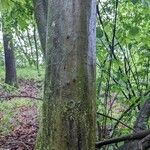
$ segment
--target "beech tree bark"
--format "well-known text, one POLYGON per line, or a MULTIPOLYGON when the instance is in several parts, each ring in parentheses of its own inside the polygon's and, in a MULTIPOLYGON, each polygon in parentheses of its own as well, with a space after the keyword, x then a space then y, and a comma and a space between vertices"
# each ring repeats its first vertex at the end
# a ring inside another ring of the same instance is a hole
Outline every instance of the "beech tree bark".
POLYGON ((95 108, 96 91, 95 78, 95 69, 96 59, 95 55, 96 31, 96 0, 64 0, 66 1, 49 0, 48 3, 47 34, 46 51, 46 70, 44 92, 42 128, 41 128, 37 142, 36 149, 43 150, 95 150, 95 124, 96 120, 95 113, 96 109, 95 108))

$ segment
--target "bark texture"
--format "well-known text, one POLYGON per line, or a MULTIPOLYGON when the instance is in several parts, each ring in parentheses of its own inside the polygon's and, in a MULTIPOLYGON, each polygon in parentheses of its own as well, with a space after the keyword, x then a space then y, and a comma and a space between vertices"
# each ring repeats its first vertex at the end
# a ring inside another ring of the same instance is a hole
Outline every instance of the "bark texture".
POLYGON ((39 35, 40 40, 43 52, 44 57, 45 59, 46 49, 46 34, 47 18, 47 12, 48 0, 33 0, 34 7, 35 17, 37 24, 39 35))
POLYGON ((39 137, 36 149, 43 150, 95 150, 95 97, 96 93, 95 82, 95 45, 96 9, 96 0, 64 0, 66 1, 49 0, 48 7, 48 23, 46 55, 46 71, 44 93, 43 116, 41 133, 39 133, 39 137))
POLYGON ((10 40, 12 40, 10 35, 6 34, 3 34, 3 44, 4 48, 5 60, 5 83, 9 84, 10 85, 18 87, 17 86, 17 79, 16 70, 15 59, 14 55, 12 41, 10 40))

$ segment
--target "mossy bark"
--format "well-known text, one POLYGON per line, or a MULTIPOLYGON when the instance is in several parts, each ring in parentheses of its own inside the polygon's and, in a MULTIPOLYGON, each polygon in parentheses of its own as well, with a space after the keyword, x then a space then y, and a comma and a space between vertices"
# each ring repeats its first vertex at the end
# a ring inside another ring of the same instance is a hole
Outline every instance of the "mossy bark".
POLYGON ((43 150, 95 150, 95 97, 96 93, 95 84, 95 40, 96 4, 96 0, 64 0, 66 1, 49 0, 48 7, 48 17, 47 40, 46 69, 44 93, 43 111, 42 128, 40 129, 39 136, 37 143, 36 149, 43 150))

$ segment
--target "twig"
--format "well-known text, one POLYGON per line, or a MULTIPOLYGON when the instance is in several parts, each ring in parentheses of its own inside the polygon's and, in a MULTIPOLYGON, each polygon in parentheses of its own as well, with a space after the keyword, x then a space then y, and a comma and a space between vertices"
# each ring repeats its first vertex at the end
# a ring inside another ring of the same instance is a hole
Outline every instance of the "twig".
MULTIPOLYGON (((125 110, 118 119, 119 121, 122 120, 123 117, 128 114, 129 111, 138 104, 141 98, 140 96, 138 99, 125 110)), ((146 95, 150 94, 150 91, 147 91, 147 92, 142 95, 144 96, 148 96, 146 95)), ((117 122, 114 127, 113 130, 115 130, 119 123, 120 122, 117 122)), ((112 134, 111 138, 113 136, 113 132, 112 134)))
POLYGON ((39 100, 42 100, 42 98, 33 97, 31 96, 27 96, 15 95, 11 95, 9 96, 0 96, 0 98, 6 99, 19 98, 27 98, 39 100))
POLYGON ((97 112, 97 114, 108 118, 116 121, 128 128, 134 131, 135 131, 133 128, 127 125, 121 121, 115 118, 101 113, 97 112))

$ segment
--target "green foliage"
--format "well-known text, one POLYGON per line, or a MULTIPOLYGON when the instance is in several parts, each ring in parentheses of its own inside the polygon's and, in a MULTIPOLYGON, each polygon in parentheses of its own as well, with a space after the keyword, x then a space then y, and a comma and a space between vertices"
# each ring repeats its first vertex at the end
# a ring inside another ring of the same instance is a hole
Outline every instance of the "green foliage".
POLYGON ((4 80, 5 71, 4 73, 4 67, 0 65, 0 81, 3 77, 4 80))
POLYGON ((37 69, 34 67, 29 67, 19 68, 17 69, 17 73, 19 78, 28 79, 32 79, 43 80, 44 78, 45 70, 44 72, 44 68, 42 65, 40 68, 40 74, 41 72, 40 76, 37 72, 37 69))
MULTIPOLYGON (((4 58, 3 50, 3 46, 1 42, 0 43, 0 66, 2 66, 4 63, 3 56, 4 58)), ((0 69, 1 71, 1 68, 0 69)))
POLYGON ((103 31, 98 27, 97 26, 96 31, 97 36, 95 37, 99 38, 102 38, 103 36, 103 31))
POLYGON ((8 92, 10 94, 14 94, 16 91, 16 87, 8 85, 9 84, 4 83, 0 83, 0 90, 2 90, 8 92))
MULTIPOLYGON (((117 8, 116 7, 115 1, 104 1, 99 4, 100 16, 98 16, 97 31, 97 96, 97 111, 103 113, 107 116, 113 116, 114 118, 118 118, 129 108, 130 111, 125 114, 121 120, 123 122, 131 127, 134 125, 138 112, 136 108, 138 103, 142 105, 146 99, 144 95, 150 88, 150 73, 150 41, 149 43, 150 32, 149 27, 150 23, 148 18, 150 18, 150 8, 144 6, 141 1, 135 0, 131 0, 127 1, 119 1, 119 4, 117 8), (115 19, 116 11, 117 13, 117 19, 115 19), (130 108, 131 104, 134 106, 130 108), (99 17, 101 20, 100 22, 99 17)), ((132 132, 130 129, 118 123, 112 135, 116 135, 125 134, 132 132)), ((112 128, 116 125, 116 121, 111 120, 106 117, 99 116, 98 120, 101 124, 101 126, 111 126, 112 128)))
MULTIPOLYGON (((43 80, 44 78, 45 70, 44 72, 44 67, 42 66, 40 66, 40 76, 37 72, 37 71, 36 67, 32 67, 29 66, 25 67, 17 68, 17 74, 18 78, 28 79, 32 79, 43 80)), ((4 79, 4 73, 5 75, 4 69, 1 65, 0 67, 0 78, 1 80, 4 79)), ((7 87, 5 86, 9 87, 9 85, 2 84, 4 85, 2 86, 4 86, 7 87)))
MULTIPOLYGON (((4 34, 8 34, 12 36, 12 40, 16 58, 16 65, 19 66, 26 66, 28 65, 33 66, 37 66, 37 70, 38 68, 38 63, 42 64, 43 62, 42 54, 40 44, 38 37, 36 25, 34 18, 34 11, 33 7, 32 0, 13 0, 15 1, 7 0, 1 0, 0 3, 0 24, 2 27, 2 33, 4 34)), ((0 44, 0 55, 2 56, 3 52, 0 44)))
POLYGON ((18 27, 23 30, 24 29, 28 27, 32 19, 33 12, 32 1, 30 0, 13 0, 15 1, 7 0, 1 0, 0 3, 0 10, 3 24, 3 28, 7 29, 7 31, 9 30, 13 31, 13 28, 17 28, 18 27))

